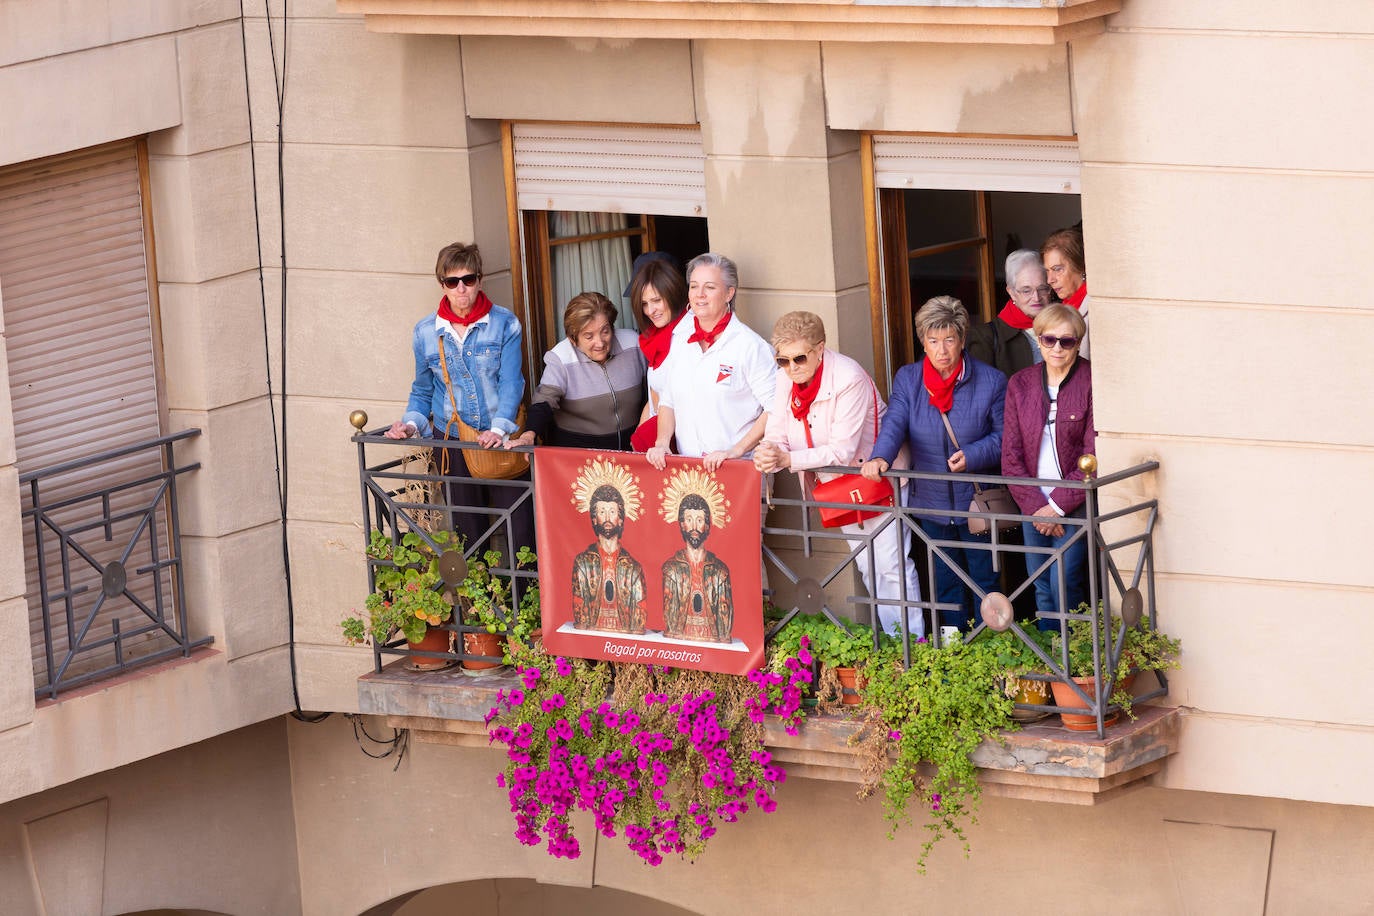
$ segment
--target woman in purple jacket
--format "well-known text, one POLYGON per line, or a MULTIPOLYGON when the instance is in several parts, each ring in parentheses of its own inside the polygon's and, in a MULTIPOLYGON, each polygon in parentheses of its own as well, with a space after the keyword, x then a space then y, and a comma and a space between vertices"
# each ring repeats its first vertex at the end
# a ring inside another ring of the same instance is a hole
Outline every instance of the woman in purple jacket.
MULTIPOLYGON (((1083 480, 1078 464, 1080 456, 1093 453, 1095 442, 1091 385, 1091 363, 1078 355, 1087 326, 1078 311, 1062 304, 1043 308, 1032 325, 1044 362, 1015 373, 1008 384, 1002 452, 1003 475, 1050 480, 1083 480)), ((1028 553, 1027 566, 1032 569, 1042 564, 1051 551, 1069 545, 1063 555, 1063 605, 1058 561, 1040 574, 1034 582, 1037 612, 1072 610, 1089 598, 1086 577, 1087 549, 1081 525, 1063 525, 1062 517, 1082 517, 1086 491, 1061 487, 1020 485, 1009 487, 1023 514, 1036 516, 1035 521, 1023 523, 1025 546, 1045 549, 1044 556, 1028 553)), ((1054 621, 1040 618, 1041 629, 1058 628, 1054 621)))
MULTIPOLYGON (((902 446, 909 444, 913 471, 997 474, 1001 455, 1006 378, 1000 371, 964 353, 969 320, 967 310, 957 298, 942 295, 926 302, 916 315, 916 330, 925 352, 923 360, 900 368, 893 381, 890 401, 872 456, 862 467, 864 477, 875 480, 890 468, 902 446)), ((968 626, 982 597, 996 588, 997 578, 989 549, 946 546, 940 549, 976 583, 977 591, 969 594, 961 577, 941 559, 936 564, 936 595, 939 603, 959 606, 959 611, 941 611, 942 626, 968 626)), ((967 511, 975 493, 971 484, 948 478, 939 480, 912 479, 906 487, 908 506, 915 509, 967 511)), ((966 519, 935 512, 919 515, 919 525, 932 540, 958 543, 987 544, 990 536, 970 533, 966 519)))

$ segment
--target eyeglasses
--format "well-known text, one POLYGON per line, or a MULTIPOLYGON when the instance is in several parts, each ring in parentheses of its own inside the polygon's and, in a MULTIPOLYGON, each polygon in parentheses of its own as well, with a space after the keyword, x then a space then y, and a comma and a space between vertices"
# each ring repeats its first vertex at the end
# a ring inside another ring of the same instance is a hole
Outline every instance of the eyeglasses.
POLYGON ((1038 293, 1042 297, 1048 297, 1052 291, 1051 287, 1047 285, 1036 287, 1019 287, 1015 289, 1016 293, 1024 297, 1028 297, 1033 294, 1038 293))
POLYGON ((476 273, 464 274, 466 275, 444 277, 440 281, 443 286, 448 289, 456 289, 460 284, 465 287, 473 287, 480 279, 481 275, 476 273))
POLYGON ((786 369, 794 365, 797 367, 803 367, 807 364, 810 350, 794 357, 790 357, 778 355, 775 359, 777 366, 782 369, 786 369))
POLYGON ((1061 346, 1062 349, 1069 350, 1075 349, 1080 343, 1080 338, 1073 336, 1064 336, 1060 337, 1043 333, 1039 338, 1040 344, 1047 350, 1053 349, 1057 346, 1061 346))

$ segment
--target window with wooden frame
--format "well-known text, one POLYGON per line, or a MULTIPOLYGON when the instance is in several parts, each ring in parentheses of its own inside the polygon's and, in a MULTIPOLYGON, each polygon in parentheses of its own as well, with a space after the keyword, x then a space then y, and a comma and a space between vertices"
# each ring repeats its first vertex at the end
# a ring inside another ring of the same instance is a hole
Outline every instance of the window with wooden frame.
POLYGON ((661 250, 675 255, 682 263, 708 249, 705 213, 704 157, 699 127, 507 122, 503 124, 515 283, 516 309, 525 325, 530 378, 537 380, 537 359, 564 336, 562 314, 568 300, 582 291, 602 292, 620 309, 619 327, 636 328, 635 316, 623 294, 630 281, 634 258, 644 251, 661 250))
POLYGON ((875 345, 875 367, 881 379, 889 379, 896 369, 921 357, 914 331, 914 314, 928 298, 950 294, 964 302, 974 322, 991 320, 1007 299, 1002 265, 1008 253, 1019 248, 1036 249, 1053 230, 1081 223, 1077 143, 1071 138, 958 137, 927 135, 868 134, 863 137, 865 192, 869 205, 870 283, 875 345))

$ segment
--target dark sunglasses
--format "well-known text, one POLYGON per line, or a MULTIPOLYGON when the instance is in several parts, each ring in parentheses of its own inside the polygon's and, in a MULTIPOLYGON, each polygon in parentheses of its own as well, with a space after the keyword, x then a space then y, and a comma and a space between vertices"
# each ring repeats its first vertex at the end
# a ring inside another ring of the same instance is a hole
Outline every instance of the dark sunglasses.
POLYGON ((1069 336, 1057 337, 1053 335, 1044 334, 1039 337, 1040 344, 1046 349, 1053 349, 1058 345, 1067 350, 1075 349, 1079 345, 1080 339, 1074 336, 1069 336))
POLYGON ((777 356, 775 359, 777 366, 782 369, 786 369, 793 365, 800 367, 804 367, 807 363, 809 358, 808 353, 803 353, 795 357, 777 356))
POLYGON ((460 285, 467 287, 473 287, 479 280, 481 275, 476 273, 472 273, 460 276, 450 276, 442 278, 440 282, 446 289, 455 289, 460 285))

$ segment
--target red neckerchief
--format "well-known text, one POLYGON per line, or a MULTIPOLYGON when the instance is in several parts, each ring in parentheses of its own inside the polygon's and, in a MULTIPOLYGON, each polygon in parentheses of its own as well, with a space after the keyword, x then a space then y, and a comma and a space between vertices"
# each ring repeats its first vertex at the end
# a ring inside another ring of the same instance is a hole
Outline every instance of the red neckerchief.
POLYGON ((948 378, 942 378, 928 358, 923 360, 923 382, 929 394, 931 405, 936 407, 941 413, 947 413, 952 409, 954 389, 963 369, 963 355, 962 352, 948 378))
POLYGON ((733 315, 733 311, 727 311, 721 321, 710 331, 704 330, 695 316, 693 316, 695 331, 688 339, 688 343, 694 343, 700 341, 704 341, 708 349, 719 338, 728 325, 733 315))
POLYGON ((483 291, 479 291, 476 299, 466 316, 459 316, 452 308, 446 296, 442 296, 437 312, 438 316, 454 324, 465 326, 469 326, 487 315, 490 311, 493 304, 483 291))
POLYGON ((1067 298, 1062 300, 1063 304, 1070 306, 1077 310, 1081 309, 1081 306, 1088 293, 1086 281, 1079 286, 1079 288, 1067 298))
POLYGON ((668 324, 661 328, 653 327, 641 333, 639 339, 640 349, 644 354, 649 368, 658 368, 666 358, 670 349, 673 330, 686 314, 684 310, 668 324))
POLYGON ((817 369, 811 380, 802 386, 793 383, 789 401, 794 418, 802 422, 807 439, 808 447, 814 447, 807 418, 812 405, 819 393, 824 364, 823 360, 818 363, 817 369))
POLYGON ((1032 328, 1033 322, 1033 317, 1026 314, 1009 299, 1005 306, 998 314, 998 318, 1015 329, 1024 331, 1032 328))

